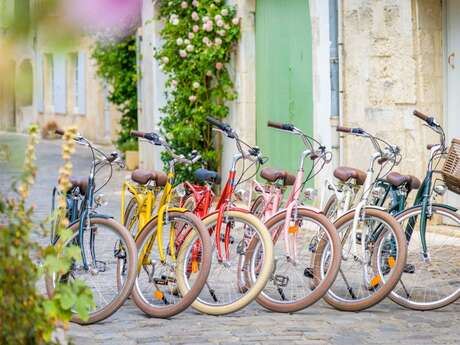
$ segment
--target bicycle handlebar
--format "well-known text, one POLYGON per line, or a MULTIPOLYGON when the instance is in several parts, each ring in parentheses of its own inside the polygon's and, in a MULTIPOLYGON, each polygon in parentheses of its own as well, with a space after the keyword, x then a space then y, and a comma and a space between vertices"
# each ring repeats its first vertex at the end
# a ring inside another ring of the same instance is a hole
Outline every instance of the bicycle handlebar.
POLYGON ((274 128, 278 129, 292 132, 294 130, 294 126, 292 124, 286 123, 280 123, 272 121, 268 121, 267 124, 268 127, 274 128))
POLYGON ((429 116, 417 110, 413 110, 413 115, 426 122, 429 126, 434 127, 439 127, 434 118, 435 117, 429 116))
POLYGON ((361 135, 365 134, 365 131, 361 128, 353 128, 341 126, 337 126, 336 131, 339 132, 353 134, 357 135, 361 135))

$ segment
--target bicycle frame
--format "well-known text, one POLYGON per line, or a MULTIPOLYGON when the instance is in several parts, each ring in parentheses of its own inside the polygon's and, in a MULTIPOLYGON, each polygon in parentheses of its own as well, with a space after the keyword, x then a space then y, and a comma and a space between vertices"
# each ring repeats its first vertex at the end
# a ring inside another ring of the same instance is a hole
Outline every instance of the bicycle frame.
MULTIPOLYGON (((208 213, 211 206, 212 200, 214 198, 214 194, 211 188, 207 183, 203 186, 197 185, 192 185, 189 181, 184 182, 185 188, 192 192, 193 197, 196 203, 195 209, 191 211, 201 218, 205 217, 208 213)), ((185 199, 181 199, 181 207, 185 207, 184 206, 185 199)))
MULTIPOLYGON (((136 240, 140 233, 140 230, 153 218, 152 214, 156 200, 156 195, 157 189, 153 186, 139 186, 134 184, 129 181, 125 181, 122 186, 121 214, 121 223, 124 224, 125 222, 125 199, 126 189, 130 192, 136 201, 138 212, 136 216, 138 219, 138 228, 134 237, 136 240)), ((129 229, 130 231, 133 224, 127 224, 128 231, 129 229)))
POLYGON ((253 179, 251 182, 249 195, 248 200, 248 210, 251 206, 251 202, 253 197, 253 191, 259 192, 263 199, 264 203, 264 207, 262 211, 262 220, 264 221, 272 216, 279 210, 283 196, 284 192, 283 187, 278 185, 274 183, 264 185, 260 184, 257 180, 253 179))

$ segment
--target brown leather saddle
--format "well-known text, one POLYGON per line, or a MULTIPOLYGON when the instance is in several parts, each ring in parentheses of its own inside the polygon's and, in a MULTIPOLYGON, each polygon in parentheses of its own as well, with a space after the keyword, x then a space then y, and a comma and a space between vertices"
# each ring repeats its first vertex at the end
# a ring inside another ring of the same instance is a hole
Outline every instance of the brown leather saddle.
POLYGON ((139 184, 144 185, 150 182, 155 182, 155 185, 160 187, 164 187, 166 185, 167 181, 167 175, 163 172, 159 171, 137 169, 133 171, 131 175, 131 179, 135 182, 139 184))
POLYGON ((351 179, 355 180, 357 185, 362 185, 364 184, 367 177, 367 174, 363 171, 358 169, 347 167, 339 167, 334 170, 334 176, 338 179, 343 182, 347 182, 351 179))
POLYGON ((263 178, 267 181, 273 183, 277 181, 282 181, 283 185, 286 186, 290 186, 294 184, 296 179, 295 175, 290 174, 286 171, 278 170, 268 167, 266 167, 261 170, 260 175, 263 178))
POLYGON ((420 180, 416 177, 411 175, 403 175, 399 173, 395 172, 392 172, 387 175, 386 180, 389 183, 395 187, 399 187, 403 185, 407 186, 409 190, 415 190, 419 188, 420 188, 421 184, 420 180))

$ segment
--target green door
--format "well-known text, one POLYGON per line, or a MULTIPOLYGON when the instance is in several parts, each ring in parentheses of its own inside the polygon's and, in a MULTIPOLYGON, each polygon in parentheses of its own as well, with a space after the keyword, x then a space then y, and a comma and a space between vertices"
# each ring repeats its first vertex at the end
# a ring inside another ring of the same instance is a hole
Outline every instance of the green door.
POLYGON ((257 126, 256 131, 257 145, 261 147, 262 152, 270 158, 268 165, 274 168, 286 169, 292 172, 297 171, 300 155, 304 148, 302 141, 299 137, 267 127, 267 121, 290 122, 310 135, 313 133, 312 76, 311 30, 308 0, 256 0, 256 110, 257 126))

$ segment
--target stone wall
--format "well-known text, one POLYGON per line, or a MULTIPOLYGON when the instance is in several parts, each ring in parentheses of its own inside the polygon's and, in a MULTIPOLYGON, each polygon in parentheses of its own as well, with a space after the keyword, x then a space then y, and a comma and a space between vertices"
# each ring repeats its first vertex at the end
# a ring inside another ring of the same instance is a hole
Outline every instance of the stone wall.
MULTIPOLYGON (((395 170, 422 176, 426 165, 427 157, 426 144, 436 139, 429 130, 422 126, 421 121, 411 115, 414 108, 435 115, 442 122, 443 91, 442 70, 442 8, 439 0, 342 0, 342 36, 343 48, 342 71, 342 124, 348 126, 359 126, 401 147, 404 159, 400 167, 395 170)), ((343 164, 349 165, 365 169, 372 147, 368 140, 352 137, 348 137, 341 140, 343 164)))

